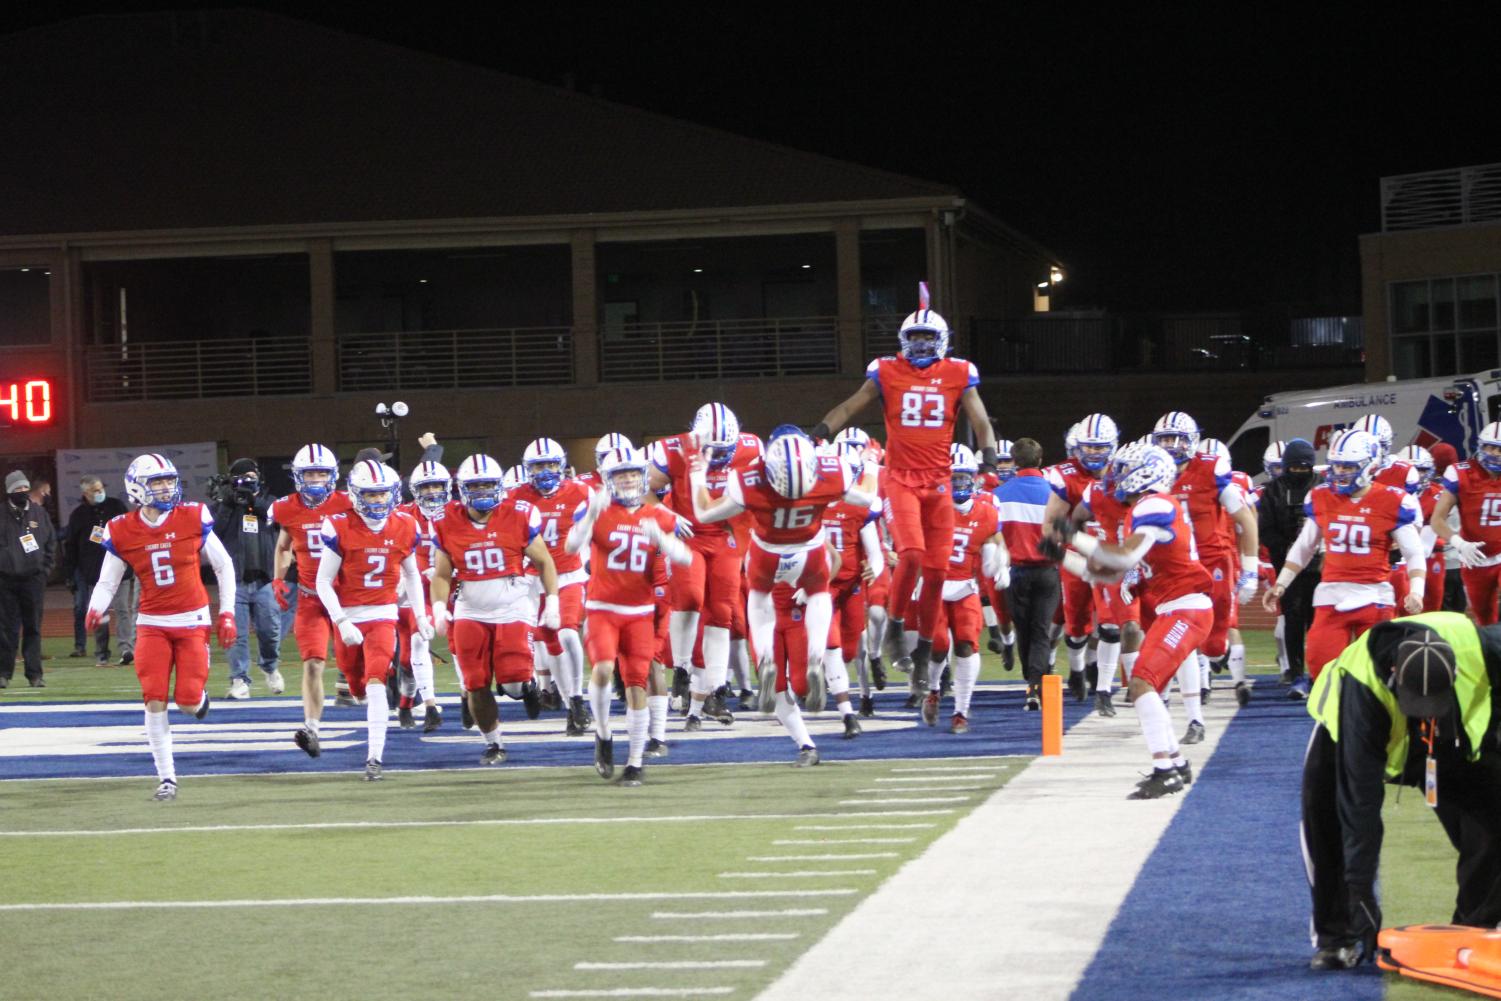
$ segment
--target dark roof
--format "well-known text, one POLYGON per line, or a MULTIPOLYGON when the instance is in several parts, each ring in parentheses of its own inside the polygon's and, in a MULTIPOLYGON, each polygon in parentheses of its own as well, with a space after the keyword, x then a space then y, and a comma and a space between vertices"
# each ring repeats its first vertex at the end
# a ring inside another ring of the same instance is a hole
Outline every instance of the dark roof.
POLYGON ((163 13, 80 18, 0 38, 0 75, 7 104, 0 116, 0 235, 382 220, 500 217, 957 196, 955 189, 735 135, 261 11, 238 9, 200 14, 163 13))

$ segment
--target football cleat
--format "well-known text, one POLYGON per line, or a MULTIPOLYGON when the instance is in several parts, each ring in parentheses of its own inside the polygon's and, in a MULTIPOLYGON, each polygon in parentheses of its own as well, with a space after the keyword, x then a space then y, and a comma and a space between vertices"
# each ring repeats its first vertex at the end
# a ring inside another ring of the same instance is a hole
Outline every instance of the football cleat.
POLYGON ((1237 702, 1240 707, 1245 707, 1250 703, 1252 694, 1252 687, 1250 681, 1242 681, 1235 684, 1235 695, 1237 702))
POLYGON ((686 706, 690 696, 690 680, 688 670, 682 667, 674 668, 671 697, 686 706))
POLYGON ((1182 792, 1185 787, 1174 768, 1160 769, 1154 768, 1152 774, 1139 784, 1132 793, 1128 795, 1127 800, 1147 800, 1160 798, 1182 792))
POLYGON ((469 730, 474 728, 475 722, 469 705, 467 701, 467 697, 461 696, 461 727, 465 730, 469 730))
POLYGON ((565 735, 571 737, 583 736, 589 730, 581 723, 576 705, 570 705, 565 715, 565 735))
POLYGON ((378 760, 373 758, 366 761, 363 776, 363 780, 368 782, 379 781, 383 780, 382 763, 378 760))
POLYGON ((175 780, 167 779, 162 779, 151 798, 155 802, 175 801, 177 794, 177 784, 175 780))
POLYGON ((1309 968, 1315 971, 1337 971, 1353 969, 1359 964, 1360 952, 1358 945, 1350 945, 1326 947, 1318 949, 1310 961, 1309 968))
POLYGON ((1004 646, 998 627, 990 627, 989 636, 987 642, 987 647, 991 653, 1001 654, 1004 646))
POLYGON ((503 745, 502 744, 487 744, 479 762, 483 765, 494 765, 503 764, 507 758, 507 752, 503 745))
POLYGON ((708 710, 708 705, 706 704, 704 715, 726 727, 733 725, 734 721, 734 716, 724 705, 721 700, 712 712, 708 710))
POLYGON ((640 766, 627 765, 623 771, 618 785, 625 787, 638 787, 643 784, 644 768, 640 766))
POLYGON ((1201 703, 1206 703, 1210 701, 1212 692, 1209 687, 1200 688, 1200 693, 1201 703))
POLYGON ((203 701, 200 707, 192 714, 196 720, 203 720, 208 714, 212 701, 205 690, 203 697, 203 701))
POLYGON ((1082 671, 1070 672, 1067 679, 1067 692, 1077 702, 1085 701, 1086 687, 1085 677, 1082 671))
POLYGON ((1095 709, 1098 715, 1108 717, 1113 717, 1118 714, 1113 704, 1111 692, 1101 691, 1097 690, 1095 694, 1095 709))
POLYGON ((684 724, 684 732, 700 732, 702 728, 702 722, 700 717, 696 714, 690 713, 686 718, 684 724))
POLYGON ((929 726, 936 725, 939 713, 941 700, 940 693, 936 691, 930 691, 922 702, 921 713, 922 721, 929 726))
POLYGON ((336 691, 336 695, 333 703, 335 707, 355 707, 360 704, 349 691, 345 689, 340 689, 336 691))
POLYGON ((849 740, 857 737, 863 732, 858 720, 854 714, 847 714, 843 716, 843 724, 844 728, 843 739, 849 740))
POLYGON ((1205 728, 1203 724, 1197 721, 1190 721, 1187 729, 1180 743, 1186 745, 1197 744, 1202 743, 1205 738, 1206 734, 1205 728))
POLYGON ((905 632, 902 620, 894 619, 888 619, 881 649, 884 656, 905 673, 910 669, 910 660, 906 659, 905 640, 905 632), (900 665, 903 660, 909 665, 904 669, 900 665))
POLYGON ((608 780, 614 775, 613 739, 599 737, 596 733, 595 739, 594 768, 602 779, 608 780))
POLYGON ((913 691, 908 694, 903 703, 903 709, 916 709, 920 707, 923 697, 917 691, 913 691))
POLYGON ((817 748, 812 745, 807 745, 800 748, 795 765, 800 768, 817 766, 820 762, 820 757, 817 748))
POLYGON ((410 706, 403 705, 398 707, 398 723, 401 729, 411 729, 415 728, 415 722, 414 715, 410 706))
POLYGON ((865 694, 861 696, 859 711, 859 715, 866 718, 870 718, 874 716, 874 704, 872 696, 865 694))
POLYGON ((769 715, 775 711, 776 692, 775 687, 776 675, 774 666, 769 662, 762 665, 759 672, 757 700, 757 709, 760 713, 769 715))
POLYGON ((1030 712, 1040 710, 1039 688, 1035 685, 1029 685, 1024 706, 1024 710, 1030 712))
POLYGON ((925 691, 928 685, 932 644, 919 638, 909 659, 910 669, 910 674, 914 682, 920 689, 925 691))
POLYGON ((752 711, 754 703, 754 694, 748 689, 741 689, 738 694, 738 709, 743 712, 747 712, 752 711))
POLYGON ((297 746, 311 758, 316 758, 321 755, 320 736, 305 727, 297 730, 294 735, 294 740, 297 746))
POLYGON ((876 691, 883 691, 886 685, 887 677, 883 662, 880 657, 873 657, 869 661, 871 682, 876 691))
POLYGON ((580 695, 573 698, 578 712, 581 725, 587 728, 593 726, 595 721, 587 699, 580 695))
POLYGON ((539 700, 541 709, 548 710, 557 710, 562 708, 562 703, 561 698, 557 691, 549 685, 547 688, 540 691, 539 700))
POLYGON ((654 738, 650 738, 647 743, 644 753, 646 758, 664 758, 669 756, 669 746, 665 741, 654 738))
POLYGON ((1001 651, 1003 670, 1010 671, 1014 669, 1015 649, 1015 643, 1011 644, 1004 644, 1001 651))
POLYGON ((535 720, 540 716, 542 706, 540 694, 536 681, 532 679, 522 683, 522 699, 528 719, 535 720))
POLYGON ((806 678, 807 692, 804 701, 805 710, 810 713, 821 713, 825 707, 827 699, 827 689, 822 664, 809 664, 806 671, 806 678))
POLYGON ((1211 674, 1217 675, 1225 673, 1228 669, 1228 653, 1227 655, 1210 661, 1211 674))
POLYGON ((954 734, 964 734, 968 733, 970 729, 968 721, 965 714, 957 712, 953 714, 949 731, 954 734))
POLYGON ((1306 675, 1300 675, 1292 681, 1286 698, 1297 701, 1304 701, 1307 699, 1311 689, 1311 683, 1306 675))
POLYGON ((437 730, 441 727, 443 716, 441 709, 436 703, 426 708, 423 729, 423 733, 431 733, 437 730))

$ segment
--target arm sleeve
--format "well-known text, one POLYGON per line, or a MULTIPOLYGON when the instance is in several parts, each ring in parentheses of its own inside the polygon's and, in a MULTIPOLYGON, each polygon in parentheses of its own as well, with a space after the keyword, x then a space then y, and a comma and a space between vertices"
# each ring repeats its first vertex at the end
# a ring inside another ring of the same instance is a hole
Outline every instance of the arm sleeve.
POLYGON ((1219 502, 1226 512, 1233 515, 1246 505, 1245 497, 1239 485, 1232 480, 1222 488, 1219 494, 1219 502))
POLYGON ((1398 545, 1410 571, 1414 569, 1423 569, 1426 565, 1426 559, 1422 539, 1418 528, 1411 523, 1398 526, 1392 533, 1393 539, 1398 545))
POLYGON ((1319 536, 1319 530, 1317 522, 1312 518, 1308 518, 1304 523, 1297 538, 1289 549, 1284 559, 1284 564, 1290 561, 1301 567, 1307 567, 1315 555, 1319 536))
POLYGON ((884 567, 884 559, 881 547, 878 528, 874 521, 869 521, 861 527, 859 534, 865 559, 878 575, 884 567))
POLYGON ((316 588, 319 597, 332 622, 336 625, 346 617, 334 587, 334 582, 342 565, 342 555, 337 549, 328 547, 326 543, 319 561, 316 588))
POLYGON ((126 563, 113 553, 107 551, 103 559, 100 576, 90 597, 89 610, 102 613, 110 604, 126 570, 126 563))
POLYGON ((588 545, 596 518, 593 506, 593 494, 591 500, 579 506, 574 515, 574 521, 567 534, 564 547, 566 553, 573 554, 578 553, 588 545))
POLYGON ((417 565, 415 553, 410 553, 403 558, 401 565, 402 579, 405 585, 407 599, 414 614, 420 617, 429 615, 429 611, 425 604, 421 573, 417 565))
POLYGON ((1348 681, 1340 686, 1340 740, 1337 746, 1336 798, 1344 851, 1346 884, 1350 886, 1368 887, 1375 882, 1384 830, 1381 812, 1385 793, 1386 739, 1392 725, 1387 711, 1365 686, 1348 681))
POLYGON ((659 532, 658 546, 669 562, 685 567, 692 562, 692 555, 687 545, 676 536, 675 516, 660 510, 656 514, 656 521, 659 532))
POLYGON ((219 612, 233 614, 235 610, 236 585, 233 564, 222 543, 216 535, 209 533, 205 538, 202 551, 208 560, 217 580, 219 597, 219 612))

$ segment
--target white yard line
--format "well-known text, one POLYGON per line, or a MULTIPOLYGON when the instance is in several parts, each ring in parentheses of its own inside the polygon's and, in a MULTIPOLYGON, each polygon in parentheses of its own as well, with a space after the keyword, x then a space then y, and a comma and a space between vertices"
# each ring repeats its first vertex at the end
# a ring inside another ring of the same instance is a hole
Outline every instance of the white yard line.
POLYGON ((811 870, 776 872, 721 872, 717 874, 718 878, 725 879, 801 878, 819 878, 839 876, 856 876, 875 875, 876 869, 841 869, 839 870, 811 870))
MULTIPOLYGON (((792 830, 807 831, 840 831, 863 830, 900 830, 931 829, 938 825, 931 823, 889 824, 881 823, 872 824, 814 825, 795 825, 792 830)), ((875 815, 873 812, 862 814, 846 814, 842 816, 854 817, 875 815)), ((937 813, 952 813, 952 810, 939 810, 930 812, 937 813)))
POLYGON ((750 862, 828 861, 854 861, 891 858, 898 858, 900 853, 892 851, 890 852, 811 854, 771 856, 750 856, 745 859, 750 862))
POLYGON ((754 919, 777 917, 807 917, 827 915, 828 908, 789 908, 777 910, 744 910, 693 912, 672 912, 658 911, 651 914, 652 919, 671 920, 731 920, 754 919))
POLYGON ((664 970, 688 970, 734 968, 750 969, 763 967, 767 964, 766 960, 735 959, 725 960, 665 961, 597 962, 581 961, 574 964, 574 970, 589 971, 664 970))
POLYGON ((994 771, 996 765, 978 766, 973 767, 953 765, 945 766, 905 767, 891 769, 892 774, 915 773, 936 773, 994 771))
POLYGON ((984 772, 982 773, 970 773, 950 775, 935 775, 923 777, 902 777, 898 778, 882 777, 872 780, 877 783, 911 783, 918 784, 956 782, 996 778, 999 774, 995 772, 984 772))
POLYGON ((904 798, 860 799, 840 800, 838 805, 845 806, 920 804, 952 803, 969 801, 974 797, 967 795, 960 796, 904 798))
MULTIPOLYGON (((871 894, 759 996, 764 1001, 862 1001, 874 997, 933 997, 933 966, 912 961, 913 956, 941 957, 944 992, 953 997, 1009 996, 1036 1001, 1067 1000, 1099 948, 1118 909, 1186 796, 1143 802, 1124 799, 1148 763, 1139 728, 1130 713, 1112 720, 1092 715, 1069 730, 1061 757, 1037 758, 871 894), (1006 845, 1051 843, 1061 830, 1069 832, 1070 858, 1109 859, 1110 865, 1035 865, 1009 858, 1006 845), (868 945, 895 929, 903 929, 901 949, 871 950, 868 945), (953 921, 955 894, 963 895, 965 921, 953 921), (1014 931, 997 938, 997 927, 1014 931)), ((1236 706, 1227 698, 1206 706, 1208 739, 1186 750, 1197 771, 1214 782, 1213 753, 1236 706)), ((1181 733, 1182 719, 1175 711, 1175 726, 1181 733)))
POLYGON ((710 900, 787 897, 847 896, 860 892, 852 888, 749 891, 722 890, 701 892, 683 891, 570 894, 441 896, 412 896, 357 898, 346 897, 210 900, 154 900, 0 904, 1 912, 210 909, 341 906, 566 903, 585 902, 710 900))
MULTIPOLYGON (((854 790, 856 794, 869 795, 916 792, 921 790, 899 789, 894 789, 882 787, 864 788, 854 790)), ((956 786, 949 786, 933 791, 946 793, 951 792, 975 791, 994 788, 994 785, 960 785, 956 786)))
POLYGON ((898 838, 848 838, 844 839, 822 838, 794 839, 777 839, 770 842, 775 846, 796 846, 800 845, 815 846, 843 844, 877 845, 890 844, 909 844, 916 841, 916 837, 900 837, 898 838))
POLYGON ((653 987, 571 990, 538 990, 530 991, 528 996, 532 998, 614 998, 637 997, 694 997, 708 995, 721 996, 733 993, 736 988, 724 986, 714 987, 653 987))
POLYGON ((665 943, 738 942, 787 941, 800 937, 801 933, 793 932, 770 933, 758 932, 756 933, 726 933, 702 935, 652 935, 618 936, 612 940, 618 943, 656 944, 665 943))

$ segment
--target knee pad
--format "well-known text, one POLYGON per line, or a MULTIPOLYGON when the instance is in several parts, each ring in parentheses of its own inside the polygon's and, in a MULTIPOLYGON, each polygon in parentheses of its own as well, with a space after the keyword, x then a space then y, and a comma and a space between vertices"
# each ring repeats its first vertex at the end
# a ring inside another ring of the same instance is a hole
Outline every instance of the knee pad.
POLYGON ((975 653, 975 646, 966 641, 961 641, 954 645, 953 651, 956 658, 963 658, 971 656, 975 653))
POLYGON ((1120 643, 1122 638, 1121 628, 1115 625, 1101 625, 1098 629, 1098 639, 1100 643, 1120 643))
POLYGON ((1084 649, 1088 644, 1089 638, 1087 635, 1082 637, 1074 637, 1064 636, 1066 646, 1070 649, 1075 650, 1084 649))

